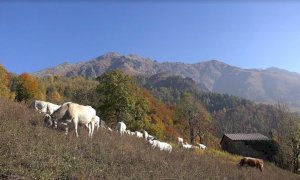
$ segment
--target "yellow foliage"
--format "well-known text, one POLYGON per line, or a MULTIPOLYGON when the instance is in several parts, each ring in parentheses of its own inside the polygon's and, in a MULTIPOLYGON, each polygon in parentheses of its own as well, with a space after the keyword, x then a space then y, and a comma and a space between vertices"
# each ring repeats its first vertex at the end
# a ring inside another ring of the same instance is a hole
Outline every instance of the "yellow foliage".
POLYGON ((7 99, 11 98, 12 93, 11 95, 8 85, 9 87, 9 84, 10 78, 8 73, 4 67, 0 64, 0 97, 9 98, 7 99))
POLYGON ((51 92, 48 97, 49 101, 52 102, 56 103, 60 102, 61 98, 60 94, 56 91, 52 92, 51 92))

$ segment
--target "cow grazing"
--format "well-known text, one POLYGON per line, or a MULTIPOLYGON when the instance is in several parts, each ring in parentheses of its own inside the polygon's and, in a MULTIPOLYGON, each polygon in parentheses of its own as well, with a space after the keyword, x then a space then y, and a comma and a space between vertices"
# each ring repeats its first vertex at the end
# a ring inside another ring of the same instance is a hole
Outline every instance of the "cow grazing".
POLYGON ((155 147, 159 148, 160 151, 166 151, 170 153, 171 153, 172 149, 172 146, 169 144, 165 142, 163 142, 156 140, 148 140, 148 141, 152 146, 152 148, 156 148, 155 147))
POLYGON ((184 144, 183 142, 182 147, 184 149, 191 149, 193 146, 190 144, 186 143, 184 144))
POLYGON ((78 137, 78 124, 82 124, 86 126, 89 131, 89 135, 91 138, 94 130, 95 121, 94 123, 94 118, 96 115, 96 111, 90 106, 85 106, 74 103, 66 103, 61 106, 61 107, 51 114, 51 119, 56 122, 59 123, 66 124, 66 135, 68 132, 68 127, 71 122, 73 122, 74 123, 76 136, 78 137))
POLYGON ((115 129, 117 130, 115 131, 117 131, 122 135, 124 132, 125 134, 126 128, 126 126, 124 122, 118 122, 115 129))
POLYGON ((39 100, 35 100, 32 104, 32 105, 39 113, 43 113, 46 114, 47 112, 47 106, 48 102, 39 100))
POLYGON ((203 150, 206 150, 207 148, 208 147, 203 144, 198 144, 199 148, 203 150))
POLYGON ((263 161, 264 160, 255 158, 247 157, 243 157, 240 161, 239 163, 240 167, 244 166, 248 167, 248 166, 252 167, 256 167, 256 168, 260 169, 261 173, 263 170, 263 161))
POLYGON ((52 120, 50 115, 49 114, 45 114, 44 121, 44 126, 47 127, 52 127, 52 126, 54 122, 52 120))

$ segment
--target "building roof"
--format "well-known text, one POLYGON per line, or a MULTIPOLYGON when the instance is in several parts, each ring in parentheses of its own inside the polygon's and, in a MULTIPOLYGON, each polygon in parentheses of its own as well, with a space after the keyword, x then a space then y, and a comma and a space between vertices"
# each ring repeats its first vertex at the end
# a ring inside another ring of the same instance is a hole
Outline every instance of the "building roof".
POLYGON ((262 140, 272 140, 267 137, 259 133, 245 134, 238 133, 236 134, 224 134, 220 143, 222 143, 223 139, 225 136, 234 141, 245 141, 262 140))

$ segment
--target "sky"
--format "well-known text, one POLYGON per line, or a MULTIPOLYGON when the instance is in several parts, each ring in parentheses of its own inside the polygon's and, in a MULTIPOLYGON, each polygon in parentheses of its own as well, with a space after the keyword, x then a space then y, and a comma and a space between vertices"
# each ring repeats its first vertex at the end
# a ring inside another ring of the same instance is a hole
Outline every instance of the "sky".
POLYGON ((124 55, 133 54, 162 62, 173 62, 196 63, 211 60, 218 60, 234 66, 245 68, 255 68, 264 69, 270 67, 276 67, 300 73, 300 4, 295 1, 282 1, 276 0, 238 2, 233 0, 224 2, 215 0, 211 1, 159 1, 149 2, 145 0, 139 1, 127 1, 121 2, 117 0, 111 2, 107 1, 95 0, 88 3, 78 0, 74 2, 66 1, 47 1, 39 3, 33 0, 29 1, 9 1, 1 0, 0 5, 0 63, 9 71, 19 74, 25 72, 31 73, 43 69, 61 64, 65 62, 74 63, 89 60, 109 52, 117 52, 124 55))

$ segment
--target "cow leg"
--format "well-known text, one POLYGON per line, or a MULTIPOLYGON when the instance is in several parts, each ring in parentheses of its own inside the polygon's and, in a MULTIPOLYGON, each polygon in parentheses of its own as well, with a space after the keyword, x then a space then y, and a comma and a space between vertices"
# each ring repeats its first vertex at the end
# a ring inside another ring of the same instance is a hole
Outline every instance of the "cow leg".
POLYGON ((74 118, 73 120, 75 129, 76 136, 79 137, 78 133, 77 129, 78 131, 78 118, 74 118))
POLYGON ((90 123, 84 125, 87 127, 88 131, 88 136, 90 136, 91 132, 91 127, 90 123))
POLYGON ((94 130, 95 125, 93 121, 89 123, 90 127, 90 137, 92 137, 94 130))
POLYGON ((90 123, 87 124, 88 131, 88 135, 90 138, 91 131, 91 127, 90 123))

